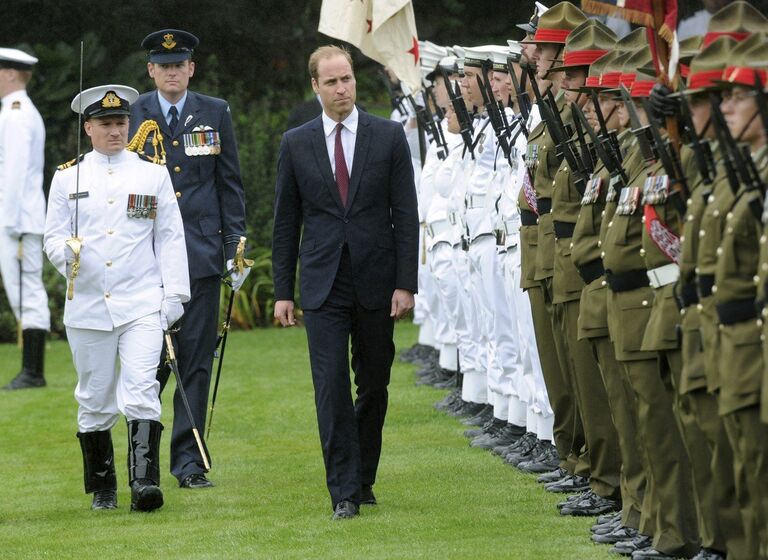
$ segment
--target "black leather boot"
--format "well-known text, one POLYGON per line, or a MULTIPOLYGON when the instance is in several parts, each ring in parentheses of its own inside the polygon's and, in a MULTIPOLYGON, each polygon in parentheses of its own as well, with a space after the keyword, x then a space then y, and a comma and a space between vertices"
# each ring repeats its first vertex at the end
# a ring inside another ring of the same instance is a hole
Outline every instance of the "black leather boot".
POLYGON ((44 355, 47 331, 40 329, 25 329, 22 334, 23 340, 22 365, 22 369, 12 381, 3 387, 4 390, 12 390, 28 388, 35 388, 44 387, 46 384, 44 377, 44 355))
POLYGON ((160 478, 159 459, 159 448, 160 438, 163 427, 160 422, 149 420, 134 420, 127 423, 128 429, 129 451, 128 456, 129 482, 131 490, 131 509, 137 511, 152 511, 159 508, 163 505, 163 495, 159 485, 160 478))
POLYGON ((117 509, 117 492, 113 446, 110 431, 97 431, 95 432, 81 432, 77 433, 83 455, 84 485, 86 493, 93 493, 92 510, 117 509))

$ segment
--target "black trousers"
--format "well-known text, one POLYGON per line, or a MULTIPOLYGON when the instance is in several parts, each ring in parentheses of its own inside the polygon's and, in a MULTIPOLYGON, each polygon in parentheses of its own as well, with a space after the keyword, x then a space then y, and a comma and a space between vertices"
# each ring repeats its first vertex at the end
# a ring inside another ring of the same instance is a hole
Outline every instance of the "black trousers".
POLYGON ((327 485, 334 508, 342 499, 358 503, 360 485, 374 485, 382 446, 382 430, 387 409, 390 372, 394 356, 393 330, 394 324, 389 308, 371 310, 363 308, 358 302, 352 280, 353 275, 348 252, 344 250, 334 283, 328 298, 319 309, 304 310, 320 438, 325 465, 327 485), (354 404, 351 396, 349 347, 351 339, 351 364, 357 389, 354 404))
MULTIPOLYGON (((181 328, 174 336, 179 369, 182 381, 197 428, 202 435, 205 426, 214 353, 217 338, 220 290, 221 279, 217 276, 191 280, 191 300, 184 305, 185 312, 180 322, 181 328)), ((170 448, 171 455, 170 460, 171 473, 180 481, 192 474, 205 473, 204 464, 192 432, 192 428, 187 415, 178 388, 173 396, 174 414, 170 448)), ((165 363, 165 347, 157 377, 163 390, 171 374, 170 368, 165 363)))

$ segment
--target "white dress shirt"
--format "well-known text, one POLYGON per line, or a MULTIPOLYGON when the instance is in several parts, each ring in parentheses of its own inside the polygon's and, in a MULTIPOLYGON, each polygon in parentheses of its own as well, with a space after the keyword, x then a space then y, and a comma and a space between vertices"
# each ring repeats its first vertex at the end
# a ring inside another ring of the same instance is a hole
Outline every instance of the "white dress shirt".
POLYGON ((43 180, 45 129, 41 116, 24 90, 18 90, 3 97, 0 113, 0 225, 9 234, 17 237, 23 233, 43 235, 46 206, 43 190, 43 180))
MULTIPOLYGON (((350 179, 352 174, 352 168, 358 123, 358 108, 355 106, 352 111, 342 123, 343 127, 341 134, 341 139, 347 168, 350 179)), ((322 116, 322 120, 328 154, 334 178, 336 173, 335 158, 335 148, 336 130, 337 122, 333 120, 323 111, 322 116)))
MULTIPOLYGON (((65 303, 64 324, 69 327, 108 331, 139 318, 159 311, 164 297, 176 295, 184 302, 190 298, 188 266, 183 224, 167 167, 141 160, 137 154, 125 150, 111 157, 92 150, 80 163, 79 179, 78 234, 82 239, 81 268, 74 284, 74 298, 65 303), (128 216, 129 198, 131 194, 157 196, 157 209, 155 219, 128 216)), ((70 264, 65 242, 74 233, 77 166, 57 171, 51 185, 43 248, 51 262, 66 278, 70 264)))

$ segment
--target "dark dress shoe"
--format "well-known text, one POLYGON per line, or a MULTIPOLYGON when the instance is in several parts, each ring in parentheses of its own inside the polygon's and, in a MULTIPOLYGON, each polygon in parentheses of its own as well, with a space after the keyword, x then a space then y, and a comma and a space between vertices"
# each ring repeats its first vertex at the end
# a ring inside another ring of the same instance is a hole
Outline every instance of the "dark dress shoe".
POLYGON ((358 505, 350 501, 346 500, 343 500, 336 505, 332 518, 335 520, 352 518, 359 515, 359 509, 358 505))
POLYGON ((93 497, 91 509, 94 510, 102 510, 117 509, 117 494, 116 490, 102 490, 100 491, 95 491, 93 497))
POLYGON ((581 516, 595 516, 615 511, 621 511, 621 501, 600 496, 593 492, 582 500, 567 505, 560 510, 560 515, 581 516))
POLYGON ((137 479, 131 483, 131 510, 147 512, 153 511, 161 507, 164 503, 162 490, 149 479, 137 479))
POLYGON ((547 442, 543 442, 539 445, 542 452, 530 460, 519 463, 516 467, 522 472, 534 474, 548 473, 557 468, 560 462, 555 446, 547 442))
POLYGON ((550 472, 540 475, 537 479, 537 483, 542 484, 546 484, 554 482, 561 480, 568 475, 567 471, 559 467, 550 472))
POLYGON ((604 534, 593 534, 591 538, 595 542, 599 544, 615 544, 622 541, 628 541, 634 539, 638 534, 638 530, 629 527, 619 526, 611 532, 604 534))
POLYGON ((377 501, 372 489, 372 486, 368 485, 362 485, 360 493, 360 504, 371 505, 376 505, 377 501))
POLYGON ((214 487, 214 485, 204 474, 200 473, 194 473, 184 478, 180 483, 181 488, 197 489, 214 487))
POLYGON ((678 556, 665 553, 659 551, 652 547, 647 548, 642 550, 638 550, 632 553, 631 560, 675 560, 678 556))
POLYGON ((589 488, 589 481, 587 478, 576 475, 569 475, 569 476, 560 481, 545 485, 545 489, 549 492, 558 493, 573 493, 585 491, 589 488))
POLYGON ((652 546, 652 537, 648 536, 649 535, 638 534, 638 536, 630 540, 617 542, 614 546, 609 549, 609 552, 626 556, 632 556, 633 553, 639 550, 643 550, 652 546))
POLYGON ((23 370, 18 374, 8 383, 2 388, 6 391, 33 388, 41 388, 46 386, 46 382, 44 378, 26 371, 27 370, 23 370))
POLYGON ((706 548, 702 548, 691 560, 726 560, 726 554, 712 549, 706 548))
POLYGON ((596 525, 591 528, 591 533, 595 535, 605 535, 613 532, 622 527, 621 519, 620 518, 613 521, 600 525, 596 525))
POLYGON ((596 521, 596 525, 602 525, 616 520, 621 517, 621 512, 613 512, 615 513, 606 514, 599 516, 596 521))
POLYGON ((563 501, 559 502, 556 506, 558 510, 562 509, 564 507, 572 505, 578 502, 586 499, 590 497, 593 493, 591 489, 588 490, 579 494, 574 494, 569 496, 563 501))

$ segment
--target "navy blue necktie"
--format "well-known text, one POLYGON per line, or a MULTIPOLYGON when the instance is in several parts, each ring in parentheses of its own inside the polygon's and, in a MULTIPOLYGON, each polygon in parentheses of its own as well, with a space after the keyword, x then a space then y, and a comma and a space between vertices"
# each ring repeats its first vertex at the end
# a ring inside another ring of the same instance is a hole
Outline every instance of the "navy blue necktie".
POLYGON ((169 126, 172 134, 174 133, 179 121, 178 116, 178 111, 175 106, 171 106, 169 110, 169 114, 171 115, 171 120, 169 126))

